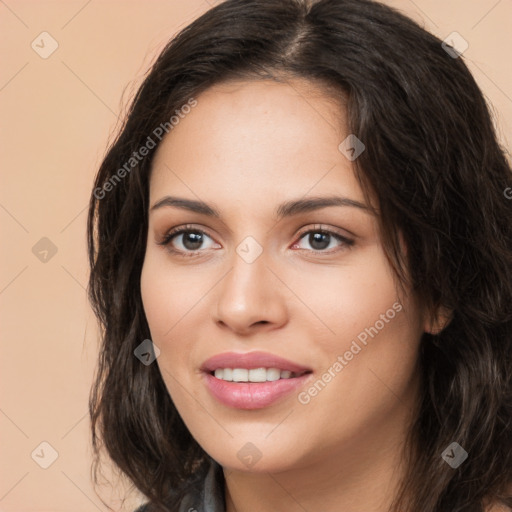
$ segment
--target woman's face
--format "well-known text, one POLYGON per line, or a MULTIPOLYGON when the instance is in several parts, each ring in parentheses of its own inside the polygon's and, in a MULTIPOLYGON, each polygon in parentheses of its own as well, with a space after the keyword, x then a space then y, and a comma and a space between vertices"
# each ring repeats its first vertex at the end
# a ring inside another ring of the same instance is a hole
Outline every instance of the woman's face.
POLYGON ((339 147, 346 137, 343 109, 310 83, 257 81, 222 84, 204 92, 162 141, 154 160, 150 186, 149 232, 141 282, 143 302, 153 341, 161 352, 156 362, 172 399, 192 435, 213 458, 226 468, 255 471, 280 471, 352 456, 351 463, 396 449, 418 394, 418 345, 426 321, 412 294, 400 295, 380 240, 377 219, 368 209, 352 168, 350 141, 339 147), (185 228, 187 232, 165 238, 174 228, 185 228))

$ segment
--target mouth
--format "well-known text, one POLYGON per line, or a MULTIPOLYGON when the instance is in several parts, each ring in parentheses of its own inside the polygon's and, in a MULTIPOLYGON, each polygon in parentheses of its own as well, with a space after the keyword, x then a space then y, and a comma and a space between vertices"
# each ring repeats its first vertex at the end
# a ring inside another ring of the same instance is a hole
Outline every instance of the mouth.
POLYGON ((247 353, 228 353, 220 354, 209 359, 203 364, 202 370, 206 387, 217 401, 226 406, 238 409, 261 409, 269 406, 290 395, 304 385, 312 373, 311 369, 271 354, 260 352, 251 352, 247 353))
POLYGON ((308 371, 295 372, 278 368, 268 368, 262 367, 253 369, 241 368, 218 368, 210 372, 211 375, 218 379, 228 382, 249 382, 253 383, 272 382, 283 379, 291 379, 299 377, 307 373, 312 373, 308 371))

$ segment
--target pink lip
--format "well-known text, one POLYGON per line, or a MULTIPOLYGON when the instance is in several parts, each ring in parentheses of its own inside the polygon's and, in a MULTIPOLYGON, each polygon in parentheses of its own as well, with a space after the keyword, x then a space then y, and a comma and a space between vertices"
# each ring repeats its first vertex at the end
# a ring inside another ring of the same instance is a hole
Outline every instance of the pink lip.
POLYGON ((310 376, 311 369, 271 354, 262 352, 234 353, 229 352, 217 355, 205 361, 202 367, 206 385, 214 397, 224 405, 240 409, 260 409, 271 405, 281 398, 300 388, 310 376), (309 372, 293 378, 261 383, 237 382, 229 382, 215 377, 209 373, 219 368, 241 368, 252 369, 261 367, 287 370, 297 373, 309 372))
POLYGON ((252 369, 265 367, 266 368, 277 368, 283 370, 287 370, 298 373, 307 371, 311 371, 311 369, 280 357, 269 353, 254 351, 255 352, 241 353, 228 352, 219 354, 210 358, 204 362, 201 369, 207 372, 211 372, 219 368, 239 368, 252 369))
POLYGON ((304 384, 304 381, 309 378, 311 374, 305 374, 296 378, 282 379, 276 381, 260 383, 236 382, 230 382, 219 379, 208 373, 205 373, 206 385, 215 398, 225 405, 240 409, 260 409, 269 406, 282 397, 291 393, 304 384))

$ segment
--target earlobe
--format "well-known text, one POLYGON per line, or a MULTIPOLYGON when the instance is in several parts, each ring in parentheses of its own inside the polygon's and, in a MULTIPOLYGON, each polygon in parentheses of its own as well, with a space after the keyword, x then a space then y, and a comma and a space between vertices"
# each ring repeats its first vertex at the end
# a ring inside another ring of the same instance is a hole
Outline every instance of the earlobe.
POLYGON ((437 335, 441 333, 450 323, 453 318, 453 310, 447 308, 440 305, 435 312, 425 320, 424 329, 425 332, 433 335, 437 335))

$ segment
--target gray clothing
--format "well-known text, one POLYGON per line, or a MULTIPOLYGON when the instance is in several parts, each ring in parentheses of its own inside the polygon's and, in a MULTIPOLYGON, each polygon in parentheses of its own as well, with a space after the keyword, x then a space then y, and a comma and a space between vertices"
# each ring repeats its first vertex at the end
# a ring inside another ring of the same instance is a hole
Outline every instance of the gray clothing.
MULTIPOLYGON (((205 478, 199 481, 192 491, 187 494, 180 503, 179 509, 175 512, 225 512, 224 477, 222 467, 216 462, 212 460, 205 478)), ((147 512, 147 505, 143 505, 134 512, 147 512)))

